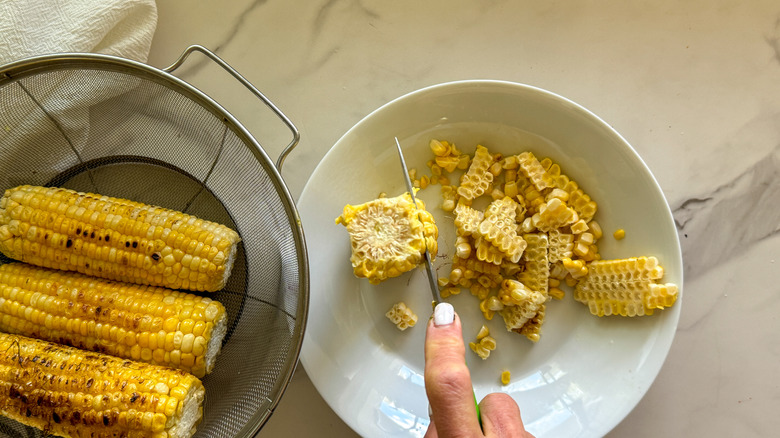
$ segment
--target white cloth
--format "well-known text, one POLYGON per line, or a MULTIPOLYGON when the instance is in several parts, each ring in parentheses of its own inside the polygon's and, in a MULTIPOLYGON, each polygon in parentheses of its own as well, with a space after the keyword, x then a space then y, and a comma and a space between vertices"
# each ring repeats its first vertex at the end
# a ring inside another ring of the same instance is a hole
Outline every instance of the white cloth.
POLYGON ((146 63, 157 22, 157 8, 154 0, 0 0, 0 65, 32 56, 65 52, 88 52, 114 55, 146 63))

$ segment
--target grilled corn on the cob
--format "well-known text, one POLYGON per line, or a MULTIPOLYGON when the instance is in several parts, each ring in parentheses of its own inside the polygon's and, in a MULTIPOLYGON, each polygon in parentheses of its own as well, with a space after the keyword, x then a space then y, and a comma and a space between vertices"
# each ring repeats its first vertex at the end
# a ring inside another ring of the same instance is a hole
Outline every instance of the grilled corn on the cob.
POLYGON ((0 203, 0 252, 11 258, 40 266, 79 272, 92 276, 134 283, 202 291, 215 291, 223 288, 229 276, 239 240, 238 234, 228 227, 179 212, 122 199, 65 189, 30 186, 20 186, 5 191, 0 203))
POLYGON ((66 437, 188 438, 194 434, 196 425, 202 417, 202 407, 205 391, 199 379, 180 370, 136 362, 15 335, 0 333, 0 414, 55 435, 66 437))
POLYGON ((38 338, 125 358, 182 369, 201 378, 212 370, 226 331, 226 313, 223 305, 208 298, 163 288, 122 283, 87 277, 77 273, 57 271, 19 263, 0 265, 0 331, 38 338))
POLYGON ((417 198, 417 208, 409 195, 408 193, 392 198, 380 198, 357 206, 345 205, 342 215, 336 219, 336 223, 345 225, 350 236, 352 253, 351 260, 356 276, 366 278, 373 284, 377 284, 385 279, 398 276, 416 267, 423 259, 426 247, 432 258, 436 255, 438 247, 437 243, 438 231, 432 215, 426 211, 424 203, 417 198))

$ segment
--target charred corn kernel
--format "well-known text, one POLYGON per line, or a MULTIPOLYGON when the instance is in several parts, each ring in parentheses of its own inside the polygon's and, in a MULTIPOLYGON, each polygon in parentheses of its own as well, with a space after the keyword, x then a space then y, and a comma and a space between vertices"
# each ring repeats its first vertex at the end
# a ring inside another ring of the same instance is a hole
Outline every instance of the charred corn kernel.
POLYGON ((52 270, 19 263, 9 263, 0 266, 0 331, 63 343, 87 350, 98 351, 120 357, 174 367, 171 363, 154 354, 152 350, 160 346, 166 353, 176 349, 191 350, 191 344, 180 341, 191 336, 198 322, 212 321, 216 328, 204 337, 208 342, 207 348, 197 356, 204 357, 204 367, 196 368, 184 366, 180 368, 201 378, 213 369, 226 329, 227 319, 224 305, 204 297, 157 287, 116 282, 89 277, 76 273, 52 270), (204 307, 208 312, 199 312, 198 307, 204 307))
POLYGON ((625 230, 621 228, 621 229, 616 230, 613 234, 613 237, 617 240, 623 240, 621 239, 625 238, 625 230))
POLYGON ((522 237, 517 234, 517 203, 507 196, 502 199, 493 201, 485 211, 483 219, 478 228, 479 233, 485 240, 489 242, 511 261, 517 263, 526 247, 526 243, 522 237))
POLYGON ((532 183, 535 188, 540 191, 550 187, 552 187, 552 180, 540 163, 536 158, 532 152, 523 152, 517 156, 519 167, 522 172, 532 183))
POLYGON ((588 224, 588 228, 594 236, 595 240, 601 239, 603 232, 598 222, 594 220, 591 220, 588 224))
POLYGON ((658 282, 663 276, 663 270, 655 257, 640 257, 624 259, 595 261, 589 264, 589 271, 586 277, 577 283, 574 294, 575 300, 587 305, 592 314, 599 316, 617 315, 626 316, 634 316, 651 315, 655 309, 669 307, 676 301, 678 290, 677 286, 673 284, 659 284, 658 282))
POLYGON ((485 337, 489 335, 489 329, 483 324, 480 329, 477 335, 477 340, 480 340, 485 337))
POLYGON ((25 424, 59 436, 81 436, 104 437, 116 436, 179 437, 191 437, 195 432, 195 426, 201 419, 205 391, 200 379, 181 371, 159 366, 132 361, 98 353, 90 353, 71 347, 16 335, 0 333, 0 385, 3 389, 0 398, 0 414, 25 424), (161 394, 156 390, 164 387, 166 392, 161 394), (177 398, 170 397, 174 393, 182 395, 177 398), (176 381, 175 386, 168 386, 171 381, 176 381))
POLYGON ((395 324, 398 329, 402 331, 414 326, 418 319, 417 315, 409 308, 408 308, 404 302, 398 302, 386 313, 386 317, 395 324))
POLYGON ((336 220, 337 224, 341 223, 346 227, 350 236, 352 253, 351 260, 354 272, 356 276, 368 279, 370 283, 377 284, 385 279, 398 276, 416 267, 423 259, 426 248, 433 258, 437 252, 438 230, 430 213, 426 211, 423 201, 417 199, 417 208, 408 192, 398 197, 377 199, 357 206, 346 205, 342 214, 336 220))
POLYGON ((531 341, 534 342, 538 342, 541 336, 541 329, 546 313, 546 304, 542 303, 539 307, 539 309, 535 316, 526 322, 522 327, 523 328, 512 330, 521 334, 531 341))
POLYGON ((511 379, 511 372, 506 370, 501 373, 501 378, 500 376, 501 384, 505 386, 509 384, 511 379))
POLYGON ((493 180, 493 174, 489 172, 494 160, 488 149, 483 146, 478 145, 472 162, 467 171, 461 176, 460 185, 457 190, 458 195, 467 200, 472 200, 486 193, 493 180))
POLYGON ((147 284, 175 289, 185 288, 183 280, 178 276, 164 276, 148 275, 150 271, 161 272, 166 267, 189 273, 191 267, 182 264, 173 254, 193 254, 189 247, 191 241, 202 243, 208 249, 205 261, 208 274, 195 282, 188 282, 186 288, 199 291, 215 291, 223 288, 229 276, 240 239, 236 232, 225 226, 202 220, 183 213, 122 199, 65 189, 31 186, 21 186, 6 190, 0 203, 0 252, 11 258, 39 266, 83 273, 95 277, 139 284, 147 284))

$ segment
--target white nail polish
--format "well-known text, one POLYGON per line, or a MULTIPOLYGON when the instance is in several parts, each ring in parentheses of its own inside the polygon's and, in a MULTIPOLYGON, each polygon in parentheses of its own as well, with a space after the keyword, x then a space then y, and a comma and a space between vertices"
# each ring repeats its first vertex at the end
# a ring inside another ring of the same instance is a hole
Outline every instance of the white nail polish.
POLYGON ((453 306, 451 304, 442 302, 436 305, 434 312, 434 324, 437 326, 442 326, 452 324, 454 321, 454 316, 455 314, 453 306))

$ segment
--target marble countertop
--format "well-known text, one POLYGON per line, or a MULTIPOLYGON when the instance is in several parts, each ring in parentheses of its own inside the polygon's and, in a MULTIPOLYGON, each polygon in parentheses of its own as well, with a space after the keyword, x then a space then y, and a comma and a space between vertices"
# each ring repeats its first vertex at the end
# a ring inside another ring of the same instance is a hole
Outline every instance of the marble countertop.
MULTIPOLYGON (((661 372, 641 402, 608 436, 772 436, 780 427, 776 410, 780 402, 780 323, 780 284, 777 273, 780 259, 780 4, 775 0, 753 0, 625 2, 615 1, 550 2, 485 0, 411 1, 331 0, 296 2, 277 0, 192 1, 172 0, 158 2, 159 20, 148 63, 160 68, 171 64, 187 45, 198 43, 212 49, 266 93, 299 127, 303 140, 286 162, 282 175, 296 199, 314 168, 339 137, 369 112, 392 99, 425 86, 460 79, 498 79, 534 85, 567 97, 600 115, 633 145, 657 178, 675 215, 682 246, 685 269, 685 292, 677 335, 661 372)), ((289 387, 260 436, 347 437, 357 435, 331 411, 300 365, 289 387)), ((284 144, 284 132, 267 132, 259 114, 263 106, 219 70, 204 62, 193 62, 176 74, 207 92, 233 112, 275 156, 284 144)))

